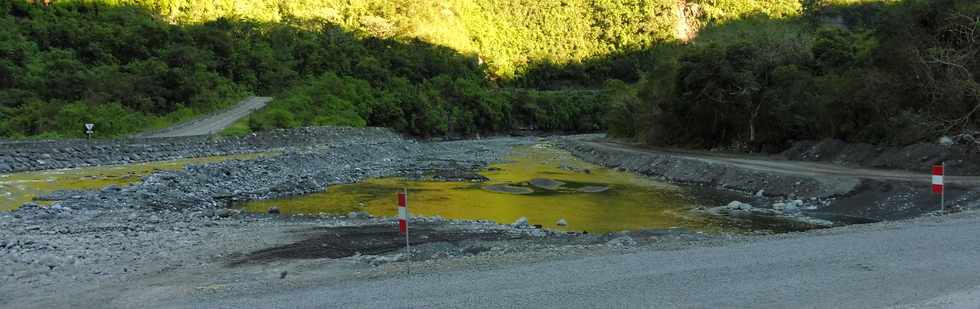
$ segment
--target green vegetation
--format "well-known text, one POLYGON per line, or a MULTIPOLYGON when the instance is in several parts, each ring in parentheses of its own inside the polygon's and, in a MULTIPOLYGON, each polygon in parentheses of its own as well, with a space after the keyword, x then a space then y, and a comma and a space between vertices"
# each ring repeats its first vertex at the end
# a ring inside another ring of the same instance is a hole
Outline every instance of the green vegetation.
POLYGON ((780 150, 795 140, 836 138, 848 141, 903 145, 974 130, 980 108, 980 87, 975 76, 980 70, 980 3, 963 0, 924 1, 806 1, 802 16, 778 19, 762 14, 707 26, 692 44, 664 44, 656 47, 655 69, 631 92, 619 96, 621 102, 612 113, 611 134, 636 138, 651 144, 751 150, 780 150))
POLYGON ((431 44, 448 47, 463 54, 479 55, 487 62, 491 75, 509 79, 525 71, 529 62, 542 61, 563 64, 624 50, 645 48, 660 40, 672 38, 676 0, 505 0, 485 1, 463 0, 256 0, 247 1, 214 0, 112 0, 108 3, 136 5, 152 9, 171 21, 183 24, 198 24, 230 17, 244 18, 261 22, 288 22, 292 20, 316 20, 330 23, 348 30, 379 38, 419 39, 431 44))
POLYGON ((857 142, 905 144, 973 130, 980 110, 980 89, 974 76, 980 69, 980 5, 968 0, 492 0, 335 0, 257 1, 161 0, 57 1, 49 6, 30 1, 0 0, 0 87, 0 138, 80 136, 82 122, 96 122, 101 136, 116 136, 166 125, 224 107, 250 93, 277 97, 267 108, 236 124, 227 134, 244 134, 250 131, 313 125, 385 126, 420 136, 452 134, 469 135, 510 130, 603 131, 653 144, 716 148, 780 150, 794 140, 834 138, 857 142))
POLYGON ((248 120, 248 127, 255 130, 311 125, 390 126, 416 135, 469 134, 519 128, 554 130, 594 130, 603 128, 601 92, 587 91, 588 95, 505 89, 510 77, 533 59, 572 61, 630 46, 639 48, 655 41, 645 20, 651 12, 646 1, 580 4, 570 8, 558 1, 543 2, 536 8, 519 1, 484 4, 463 0, 445 7, 435 1, 247 1, 58 1, 49 6, 21 1, 0 1, 0 10, 7 12, 0 21, 0 127, 2 138, 81 136, 80 123, 96 122, 101 136, 116 136, 161 126, 219 109, 251 92, 279 97, 270 107, 248 120), (625 28, 612 28, 590 22, 577 22, 582 37, 567 37, 566 26, 584 14, 627 14, 616 18, 625 28), (620 33, 605 33, 610 29, 627 31, 620 33), (570 102, 585 104, 565 108, 570 102), (455 29, 466 29, 460 37, 455 29))

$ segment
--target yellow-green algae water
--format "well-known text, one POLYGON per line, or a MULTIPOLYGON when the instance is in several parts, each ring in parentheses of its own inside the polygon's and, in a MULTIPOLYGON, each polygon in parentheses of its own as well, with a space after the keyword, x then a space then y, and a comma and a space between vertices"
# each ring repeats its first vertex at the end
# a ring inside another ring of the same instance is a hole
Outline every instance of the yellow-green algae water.
POLYGON ((140 182, 141 177, 160 171, 171 170, 179 170, 189 165, 210 163, 236 159, 246 160, 275 154, 266 152, 247 154, 196 158, 144 163, 104 166, 16 173, 10 174, 0 174, 0 211, 7 211, 15 209, 41 195, 61 190, 90 190, 99 189, 112 185, 123 186, 140 182))
POLYGON ((255 201, 243 205, 248 212, 264 212, 271 207, 278 207, 284 214, 346 214, 353 211, 365 211, 375 216, 392 217, 397 215, 396 193, 404 188, 409 191, 409 211, 416 216, 439 216, 453 219, 490 220, 500 223, 511 223, 521 217, 527 217, 531 224, 538 224, 549 229, 598 233, 645 229, 684 228, 692 230, 713 232, 720 229, 704 219, 692 215, 688 210, 695 206, 682 188, 631 174, 603 168, 578 160, 566 152, 546 145, 517 148, 505 163, 495 164, 480 173, 490 180, 485 182, 454 182, 392 178, 371 179, 357 184, 331 186, 324 192, 277 200, 255 201), (565 184, 559 187, 541 188, 541 179, 558 181, 565 184), (525 194, 505 193, 493 189, 502 187, 506 190, 525 194), (566 219, 568 226, 557 226, 559 219, 566 219), (608 187, 604 192, 587 193, 580 190, 599 191, 608 187))

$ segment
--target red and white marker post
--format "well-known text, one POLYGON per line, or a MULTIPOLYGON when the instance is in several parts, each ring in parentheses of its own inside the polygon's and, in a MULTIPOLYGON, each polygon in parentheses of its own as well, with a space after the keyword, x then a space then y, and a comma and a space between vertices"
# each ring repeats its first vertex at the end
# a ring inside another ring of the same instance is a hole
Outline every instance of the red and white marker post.
POLYGON ((945 163, 933 166, 932 171, 932 191, 935 193, 940 195, 940 199, 941 211, 944 211, 944 198, 945 192, 944 187, 945 163))
POLYGON ((408 225, 409 214, 408 212, 407 189, 403 189, 403 192, 398 192, 398 202, 399 224, 399 233, 405 235, 406 247, 406 254, 410 261, 411 255, 409 238, 408 225))

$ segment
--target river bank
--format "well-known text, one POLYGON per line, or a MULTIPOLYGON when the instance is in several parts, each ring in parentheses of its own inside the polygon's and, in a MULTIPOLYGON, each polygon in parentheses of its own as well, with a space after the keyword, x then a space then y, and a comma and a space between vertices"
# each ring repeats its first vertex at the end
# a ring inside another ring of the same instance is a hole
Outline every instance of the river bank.
MULTIPOLYGON (((503 161, 513 148, 553 142, 583 160, 683 185, 717 207, 737 198, 763 209, 783 200, 798 200, 821 211, 849 205, 872 205, 881 212, 897 212, 893 205, 919 203, 903 195, 893 195, 886 190, 863 188, 867 181, 781 173, 676 156, 649 154, 587 144, 572 139, 508 138, 439 142, 418 142, 387 133, 367 135, 355 134, 262 158, 193 165, 181 170, 156 173, 131 186, 51 194, 52 207, 27 206, 0 216, 0 305, 20 308, 86 306, 129 307, 144 300, 162 301, 168 298, 244 292, 273 282, 281 288, 316 284, 326 278, 341 281, 387 277, 416 268, 458 269, 463 266, 486 267, 643 250, 723 245, 737 242, 767 239, 774 236, 724 233, 710 234, 680 229, 641 230, 606 234, 565 233, 535 228, 530 224, 445 219, 436 217, 413 219, 412 225, 420 228, 411 258, 401 253, 395 220, 356 213, 341 215, 284 215, 245 213, 233 207, 249 200, 264 200, 319 192, 331 186, 360 182, 364 179, 393 176, 410 178, 438 174, 447 179, 466 179, 492 163, 503 161)), ((976 209, 976 195, 966 188, 951 200, 964 210, 976 209)), ((906 211, 917 216, 928 211, 906 211)))

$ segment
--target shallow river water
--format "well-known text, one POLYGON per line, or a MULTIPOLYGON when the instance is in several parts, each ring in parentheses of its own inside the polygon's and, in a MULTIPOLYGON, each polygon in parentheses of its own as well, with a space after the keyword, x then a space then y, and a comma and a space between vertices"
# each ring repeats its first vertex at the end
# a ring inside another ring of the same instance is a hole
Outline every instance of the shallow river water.
POLYGON ((273 153, 256 153, 250 154, 208 157, 156 162, 54 170, 0 174, 0 211, 7 211, 15 209, 41 195, 61 190, 96 190, 112 185, 123 186, 140 182, 143 177, 159 171, 174 170, 179 170, 188 165, 210 163, 236 159, 246 160, 269 155, 273 153))
POLYGON ((566 152, 547 145, 517 148, 504 163, 494 164, 479 173, 490 180, 475 182, 456 182, 391 178, 372 179, 356 184, 332 186, 324 192, 278 200, 254 201, 243 206, 247 211, 264 212, 275 206, 284 214, 346 214, 353 211, 365 211, 376 216, 392 217, 397 215, 396 192, 407 188, 409 194, 409 210, 413 215, 436 216, 452 219, 491 220, 500 223, 511 223, 524 216, 530 223, 550 229, 604 233, 627 230, 680 228, 696 231, 712 232, 722 228, 707 219, 696 216, 689 211, 696 203, 683 188, 631 174, 604 168, 578 160, 566 152), (558 221, 563 219, 568 224, 559 226, 558 221))

